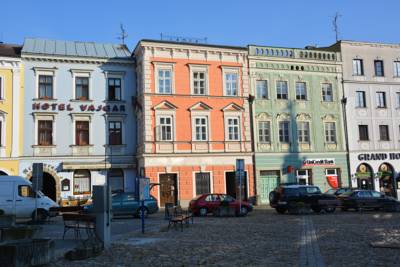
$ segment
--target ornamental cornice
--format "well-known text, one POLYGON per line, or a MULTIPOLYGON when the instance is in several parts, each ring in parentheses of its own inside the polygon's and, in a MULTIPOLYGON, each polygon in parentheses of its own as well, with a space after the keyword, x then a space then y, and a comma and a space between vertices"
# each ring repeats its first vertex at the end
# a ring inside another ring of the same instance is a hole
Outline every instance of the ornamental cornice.
POLYGON ((3 68, 20 68, 21 64, 21 59, 19 58, 1 57, 0 58, 0 67, 3 68))
POLYGON ((266 112, 262 112, 256 115, 257 120, 268 120, 272 119, 272 117, 270 113, 266 112))
POLYGON ((296 116, 296 120, 299 121, 307 121, 311 120, 311 115, 306 113, 298 113, 296 116))
POLYGON ((290 120, 290 114, 288 113, 278 113, 276 117, 277 117, 277 120, 290 120))
POLYGON ((94 64, 105 65, 103 64, 112 65, 134 65, 134 60, 127 60, 109 59, 83 58, 73 57, 69 58, 65 57, 50 57, 35 55, 22 55, 22 60, 29 61, 51 62, 64 63, 68 63, 89 64, 94 64))
POLYGON ((323 121, 335 121, 337 118, 338 117, 333 114, 327 114, 321 117, 323 121))
POLYGON ((313 65, 294 63, 271 62, 270 62, 256 62, 255 67, 256 68, 267 69, 285 71, 293 71, 310 72, 331 73, 335 74, 338 73, 336 66, 331 66, 333 65, 328 66, 318 65, 317 64, 313 65))

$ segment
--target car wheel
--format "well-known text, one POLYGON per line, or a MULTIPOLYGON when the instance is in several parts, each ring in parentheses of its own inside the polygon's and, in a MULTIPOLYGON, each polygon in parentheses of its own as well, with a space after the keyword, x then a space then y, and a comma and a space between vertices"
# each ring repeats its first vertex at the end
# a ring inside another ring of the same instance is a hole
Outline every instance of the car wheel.
POLYGON ((324 211, 327 213, 331 213, 335 212, 336 208, 334 207, 328 207, 324 208, 324 211))
MULTIPOLYGON (((137 214, 136 216, 140 218, 142 218, 142 211, 140 207, 139 209, 138 209, 136 214, 137 214)), ((148 210, 146 207, 144 210, 144 218, 147 218, 148 216, 148 210)))
POLYGON ((271 193, 270 191, 269 198, 269 202, 271 203, 275 203, 278 197, 278 193, 276 191, 272 191, 271 193))
POLYGON ((199 215, 202 216, 207 216, 208 212, 207 208, 205 207, 203 207, 199 209, 199 215))
POLYGON ((286 208, 281 207, 277 207, 276 209, 277 213, 282 214, 284 214, 286 212, 286 208))
POLYGON ((45 210, 39 209, 38 208, 36 215, 34 211, 31 218, 35 221, 43 222, 47 220, 48 216, 47 212, 45 210))
POLYGON ((321 212, 322 208, 321 210, 321 207, 312 207, 313 212, 317 213, 321 212))
POLYGON ((246 216, 248 213, 248 209, 245 207, 241 207, 239 214, 241 216, 246 216))

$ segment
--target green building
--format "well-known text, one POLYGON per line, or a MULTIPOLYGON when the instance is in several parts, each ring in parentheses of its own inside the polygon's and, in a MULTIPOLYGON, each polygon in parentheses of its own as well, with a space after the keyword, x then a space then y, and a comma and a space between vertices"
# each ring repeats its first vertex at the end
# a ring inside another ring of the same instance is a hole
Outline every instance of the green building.
POLYGON ((339 52, 324 51, 313 48, 303 49, 281 48, 249 45, 249 57, 250 79, 252 94, 256 97, 252 103, 252 115, 254 147, 255 151, 256 185, 259 204, 269 204, 268 195, 279 183, 290 183, 311 184, 319 186, 322 191, 338 186, 348 186, 348 172, 344 130, 343 125, 341 72, 342 74, 341 56, 339 52))

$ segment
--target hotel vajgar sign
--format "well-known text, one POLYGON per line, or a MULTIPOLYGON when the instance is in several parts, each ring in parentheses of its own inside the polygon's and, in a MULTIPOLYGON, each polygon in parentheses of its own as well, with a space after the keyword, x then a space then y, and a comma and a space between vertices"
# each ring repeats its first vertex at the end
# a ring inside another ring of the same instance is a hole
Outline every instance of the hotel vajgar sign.
MULTIPOLYGON (((92 105, 81 104, 78 109, 82 112, 98 112, 102 111, 107 112, 125 112, 125 105, 96 105, 98 106, 91 104, 92 105)), ((32 105, 32 109, 34 110, 49 111, 74 111, 74 107, 70 104, 58 103, 33 103, 32 105)))

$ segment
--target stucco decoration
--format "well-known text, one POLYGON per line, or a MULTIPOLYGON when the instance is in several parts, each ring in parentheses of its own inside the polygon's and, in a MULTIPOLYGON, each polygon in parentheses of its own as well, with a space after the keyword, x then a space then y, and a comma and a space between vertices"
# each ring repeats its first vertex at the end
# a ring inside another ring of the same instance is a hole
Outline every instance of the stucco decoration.
POLYGON ((288 113, 281 113, 277 114, 277 120, 290 120, 290 114, 288 113))
POLYGON ((267 120, 272 118, 271 114, 270 114, 266 112, 263 112, 256 115, 257 120, 267 120))
POLYGON ((311 120, 311 116, 310 114, 302 113, 298 113, 296 116, 296 120, 299 121, 307 121, 311 120))
POLYGON ((155 110, 173 110, 177 109, 177 107, 168 101, 163 101, 152 108, 155 110))
POLYGON ((205 111, 212 110, 212 107, 211 107, 203 102, 201 102, 201 101, 191 106, 188 110, 193 111, 205 111))
POLYGON ((323 121, 336 121, 337 117, 335 115, 331 114, 327 114, 321 117, 323 121))

